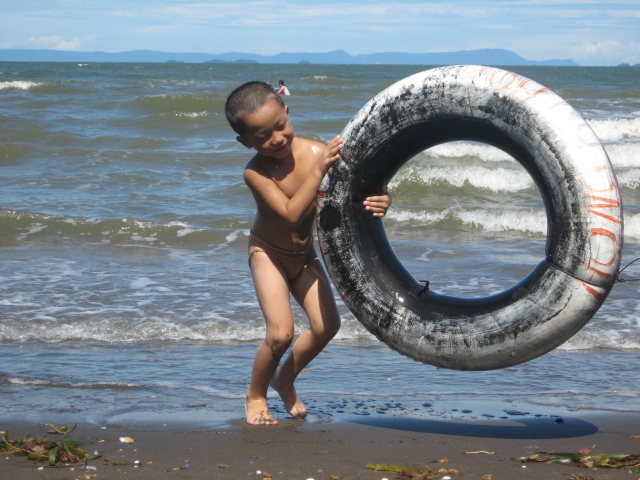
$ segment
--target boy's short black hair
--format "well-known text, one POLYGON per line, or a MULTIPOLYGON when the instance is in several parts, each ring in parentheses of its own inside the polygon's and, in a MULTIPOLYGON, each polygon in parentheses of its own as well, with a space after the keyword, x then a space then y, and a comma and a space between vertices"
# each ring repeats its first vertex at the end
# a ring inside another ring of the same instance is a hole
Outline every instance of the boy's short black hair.
POLYGON ((227 120, 235 132, 241 135, 245 125, 243 121, 243 117, 256 111, 267 103, 269 99, 274 98, 284 107, 285 104, 279 94, 268 83, 260 81, 249 81, 238 87, 228 96, 225 105, 225 115, 227 120))

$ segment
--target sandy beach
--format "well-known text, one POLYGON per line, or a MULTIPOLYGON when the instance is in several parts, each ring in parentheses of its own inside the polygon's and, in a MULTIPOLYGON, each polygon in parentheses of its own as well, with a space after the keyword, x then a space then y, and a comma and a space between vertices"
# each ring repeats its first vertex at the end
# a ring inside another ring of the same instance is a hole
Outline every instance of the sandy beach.
MULTIPOLYGON (((88 467, 42 468, 23 457, 2 457, 0 476, 3 480, 61 479, 140 479, 163 478, 198 479, 236 479, 240 478, 376 480, 402 478, 400 473, 367 469, 371 463, 429 469, 441 474, 429 478, 524 479, 640 479, 640 475, 621 469, 581 469, 571 465, 521 463, 511 459, 542 451, 573 452, 587 448, 594 454, 631 454, 640 452, 640 440, 629 437, 640 434, 640 414, 599 414, 585 415, 485 421, 435 421, 380 416, 354 421, 283 420, 276 427, 249 427, 241 419, 230 421, 227 428, 219 429, 177 428, 158 425, 112 426, 79 425, 67 438, 93 442, 84 448, 87 453, 99 452, 103 457, 88 462, 88 467), (104 459, 124 464, 107 466, 104 459), (121 437, 130 437, 134 443, 123 443, 121 437)), ((31 433, 59 440, 62 436, 46 434, 48 428, 32 424, 2 422, 1 429, 9 432, 11 440, 31 433)))

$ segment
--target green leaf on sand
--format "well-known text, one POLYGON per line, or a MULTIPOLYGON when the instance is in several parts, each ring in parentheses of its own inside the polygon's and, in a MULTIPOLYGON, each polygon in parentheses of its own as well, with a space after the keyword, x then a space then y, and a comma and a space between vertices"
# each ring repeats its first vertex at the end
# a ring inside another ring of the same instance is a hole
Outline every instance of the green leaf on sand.
MULTIPOLYGON (((53 467, 59 467, 73 465, 86 462, 101 457, 98 454, 92 455, 77 447, 90 444, 91 442, 73 440, 57 441, 53 441, 32 435, 28 435, 21 439, 17 440, 10 440, 7 432, 5 432, 0 440, 0 452, 4 452, 6 455, 21 456, 27 456, 28 459, 35 462, 46 463, 46 466, 53 467)), ((47 433, 60 433, 65 435, 75 429, 75 425, 68 425, 64 427, 56 427, 52 424, 44 425, 52 427, 55 429, 47 433)))
POLYGON ((365 468, 379 471, 398 472, 409 471, 419 473, 427 473, 431 471, 430 469, 421 469, 413 467, 406 467, 393 465, 383 464, 370 464, 365 468))
POLYGON ((640 453, 631 455, 621 454, 602 454, 580 453, 556 452, 541 452, 529 456, 512 458, 512 460, 519 461, 525 463, 557 463, 573 465, 583 468, 607 468, 630 469, 634 468, 629 472, 636 473, 640 472, 636 467, 640 467, 640 453))

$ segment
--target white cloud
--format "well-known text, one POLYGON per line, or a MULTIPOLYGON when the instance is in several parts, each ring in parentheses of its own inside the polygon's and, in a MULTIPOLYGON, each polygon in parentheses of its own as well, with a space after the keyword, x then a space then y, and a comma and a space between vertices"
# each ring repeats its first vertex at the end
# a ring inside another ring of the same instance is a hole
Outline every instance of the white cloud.
POLYGON ((29 38, 28 42, 32 48, 37 48, 57 50, 66 50, 71 51, 78 50, 89 40, 93 39, 96 36, 92 36, 81 38, 76 37, 72 38, 69 38, 57 35, 50 35, 52 36, 34 37, 29 38))
POLYGON ((224 20, 239 25, 280 24, 284 25, 307 24, 348 25, 354 23, 373 23, 377 24, 394 23, 405 23, 411 18, 450 14, 455 16, 476 18, 486 16, 487 12, 483 9, 473 8, 461 8, 455 5, 434 3, 423 4, 390 2, 376 3, 367 3, 347 2, 338 4, 324 3, 305 4, 285 1, 264 1, 228 3, 206 2, 169 7, 165 10, 170 16, 199 21, 224 20))
POLYGON ((139 15, 135 12, 131 11, 108 11, 104 14, 112 17, 121 18, 134 18, 138 16, 139 15))
POLYGON ((640 43, 631 41, 626 43, 618 41, 612 41, 590 42, 585 41, 579 46, 571 49, 572 55, 575 59, 593 63, 607 59, 615 59, 615 62, 624 62, 632 64, 640 63, 640 43))
POLYGON ((138 28, 137 31, 146 34, 166 33, 179 32, 181 27, 180 25, 152 25, 154 26, 142 27, 138 28))

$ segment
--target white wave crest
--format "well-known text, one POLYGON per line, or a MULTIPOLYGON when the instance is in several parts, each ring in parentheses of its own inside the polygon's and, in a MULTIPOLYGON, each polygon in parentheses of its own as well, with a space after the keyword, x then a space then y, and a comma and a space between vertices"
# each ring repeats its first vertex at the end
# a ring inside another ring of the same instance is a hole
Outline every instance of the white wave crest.
POLYGON ((589 120, 588 122, 601 141, 615 141, 640 139, 640 118, 627 119, 621 118, 606 120, 589 120))
POLYGON ((491 232, 501 232, 511 230, 526 232, 545 235, 547 230, 546 215, 544 211, 536 211, 532 210, 524 211, 498 211, 481 209, 472 211, 460 211, 455 214, 465 223, 481 227, 486 231, 491 232))
POLYGON ((495 147, 488 145, 463 142, 450 142, 432 147, 424 152, 429 156, 439 158, 453 158, 470 157, 477 158, 485 162, 512 162, 515 160, 509 154, 495 147))
POLYGON ((190 118, 194 118, 205 117, 209 115, 210 114, 206 111, 201 111, 203 112, 179 112, 175 113, 175 116, 182 117, 190 118))
POLYGON ((614 167, 618 168, 625 167, 640 167, 640 143, 632 142, 616 144, 609 144, 605 145, 605 149, 614 167))
POLYGON ((587 350, 597 348, 601 349, 626 350, 640 350, 640 342, 637 338, 637 327, 621 328, 616 320, 613 323, 617 328, 596 328, 584 329, 558 348, 561 350, 573 351, 574 350, 587 350))
POLYGON ((443 220, 449 213, 450 209, 440 212, 432 212, 421 210, 395 208, 388 211, 387 218, 403 223, 409 223, 432 224, 443 220))
POLYGON ((0 82, 0 90, 7 90, 11 89, 18 90, 28 90, 32 88, 43 84, 35 82, 27 81, 11 81, 9 82, 0 82))
POLYGON ((636 170, 626 171, 620 172, 619 170, 616 174, 618 182, 621 187, 625 187, 635 189, 640 186, 640 170, 636 170))
POLYGON ((503 168, 489 168, 476 166, 468 167, 437 167, 413 165, 399 172, 389 185, 392 189, 404 180, 418 180, 422 185, 429 186, 439 182, 447 182, 453 186, 460 187, 469 184, 477 188, 484 188, 496 192, 516 192, 528 189, 534 186, 534 182, 530 176, 524 169, 520 170, 503 168))
POLYGON ((629 239, 640 240, 640 213, 635 215, 625 215, 624 220, 624 236, 626 240, 629 239))
MULTIPOLYGON (((211 319, 205 319, 193 324, 186 324, 156 317, 137 323, 133 329, 130 319, 118 318, 91 320, 84 322, 57 321, 42 322, 39 317, 36 322, 4 322, 0 327, 0 340, 5 342, 38 341, 46 343, 57 343, 65 341, 99 342, 110 343, 130 343, 156 341, 173 341, 250 342, 259 340, 265 335, 262 326, 248 326, 244 324, 230 324, 225 317, 211 315, 211 319)), ((136 288, 142 287, 145 279, 141 279, 140 283, 136 288)))
POLYGON ((390 210, 387 215, 388 218, 399 222, 418 223, 425 225, 434 224, 448 217, 457 219, 468 225, 483 229, 488 232, 502 232, 512 230, 542 235, 546 235, 547 225, 546 213, 542 210, 496 210, 488 209, 466 210, 456 207, 452 207, 440 212, 397 208, 390 210))
MULTIPOLYGON (((402 223, 416 223, 424 225, 434 224, 442 221, 449 216, 459 219, 466 224, 481 228, 489 232, 500 232, 512 230, 526 232, 535 234, 546 235, 547 227, 547 220, 545 210, 495 210, 489 209, 465 210, 458 207, 451 207, 440 212, 412 209, 404 209, 397 207, 390 210, 387 214, 387 218, 402 223)), ((624 216, 624 235, 626 240, 640 240, 640 214, 624 216)))
MULTIPOLYGON (((615 167, 640 167, 640 144, 629 140, 635 140, 640 139, 640 118, 637 119, 618 119, 601 121, 595 120, 591 121, 592 126, 601 141, 606 142, 624 142, 622 143, 609 144, 603 145, 615 167)), ((452 142, 439 145, 426 150, 421 154, 431 158, 443 159, 466 158, 475 159, 485 162, 502 162, 515 163, 515 159, 505 152, 493 146, 466 142, 452 142)))

